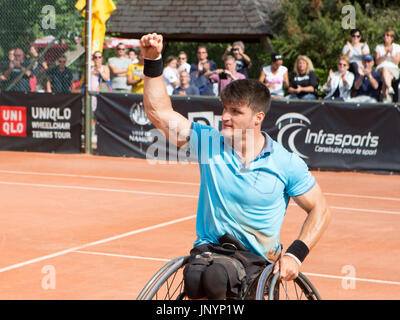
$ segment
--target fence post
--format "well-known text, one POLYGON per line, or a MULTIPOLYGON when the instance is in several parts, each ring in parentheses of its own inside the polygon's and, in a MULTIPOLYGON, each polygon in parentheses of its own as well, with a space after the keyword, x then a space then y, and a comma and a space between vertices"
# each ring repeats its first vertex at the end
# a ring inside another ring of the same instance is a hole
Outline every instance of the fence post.
POLYGON ((86 0, 86 8, 85 25, 86 53, 85 76, 85 139, 85 149, 86 153, 91 154, 92 152, 92 111, 91 96, 89 92, 91 87, 90 81, 91 65, 91 58, 92 26, 92 0, 86 0))

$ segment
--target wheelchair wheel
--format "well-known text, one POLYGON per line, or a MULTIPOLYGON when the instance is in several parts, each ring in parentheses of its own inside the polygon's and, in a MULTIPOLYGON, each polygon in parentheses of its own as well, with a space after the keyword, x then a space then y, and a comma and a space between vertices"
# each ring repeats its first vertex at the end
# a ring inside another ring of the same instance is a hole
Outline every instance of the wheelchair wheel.
POLYGON ((259 278, 256 290, 256 300, 320 300, 322 299, 317 290, 307 277, 304 274, 300 273, 296 279, 292 281, 287 281, 279 280, 279 272, 274 275, 273 272, 273 265, 270 265, 262 272, 259 278))
POLYGON ((190 256, 186 256, 184 257, 179 257, 170 261, 159 270, 149 281, 140 293, 136 300, 181 300, 185 299, 185 295, 183 291, 183 268, 186 264, 190 256))

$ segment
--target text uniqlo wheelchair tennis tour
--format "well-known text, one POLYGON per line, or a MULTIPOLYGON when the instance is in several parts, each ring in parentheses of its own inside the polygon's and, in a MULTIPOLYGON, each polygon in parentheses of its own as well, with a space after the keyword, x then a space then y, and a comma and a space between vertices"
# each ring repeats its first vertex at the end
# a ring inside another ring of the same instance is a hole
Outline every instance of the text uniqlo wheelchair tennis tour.
POLYGON ((182 316, 185 318, 190 315, 199 317, 213 315, 242 315, 244 311, 244 305, 239 304, 231 305, 227 305, 221 304, 211 305, 203 304, 195 307, 187 306, 168 306, 164 304, 156 308, 156 315, 169 315, 182 316))

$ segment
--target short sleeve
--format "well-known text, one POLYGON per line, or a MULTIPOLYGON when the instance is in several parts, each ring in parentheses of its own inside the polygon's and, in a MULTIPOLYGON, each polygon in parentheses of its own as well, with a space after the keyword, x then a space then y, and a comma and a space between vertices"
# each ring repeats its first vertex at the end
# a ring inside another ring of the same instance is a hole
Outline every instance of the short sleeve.
POLYGON ((307 192, 314 186, 316 182, 314 177, 310 172, 305 162, 296 154, 292 153, 291 158, 289 164, 289 175, 287 181, 288 183, 286 188, 286 192, 289 196, 293 197, 301 195, 307 192))

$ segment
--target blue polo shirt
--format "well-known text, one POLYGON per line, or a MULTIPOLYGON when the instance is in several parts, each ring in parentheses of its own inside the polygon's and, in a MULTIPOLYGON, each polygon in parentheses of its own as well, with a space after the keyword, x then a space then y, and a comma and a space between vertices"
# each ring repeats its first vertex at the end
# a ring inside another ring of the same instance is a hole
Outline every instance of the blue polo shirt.
POLYGON ((245 167, 241 159, 217 129, 193 122, 189 145, 191 155, 195 157, 199 163, 201 179, 198 204, 196 224, 197 239, 194 244, 195 246, 206 243, 218 243, 218 238, 228 232, 241 241, 248 250, 266 258, 269 252, 277 252, 281 249, 279 239, 281 227, 289 201, 290 197, 304 194, 314 186, 315 180, 304 161, 297 155, 289 152, 282 146, 273 140, 263 131, 267 141, 263 150, 256 158, 245 167))

